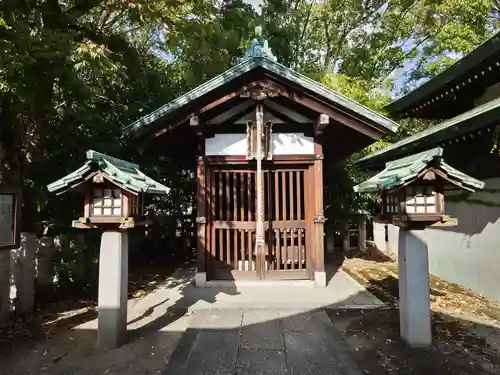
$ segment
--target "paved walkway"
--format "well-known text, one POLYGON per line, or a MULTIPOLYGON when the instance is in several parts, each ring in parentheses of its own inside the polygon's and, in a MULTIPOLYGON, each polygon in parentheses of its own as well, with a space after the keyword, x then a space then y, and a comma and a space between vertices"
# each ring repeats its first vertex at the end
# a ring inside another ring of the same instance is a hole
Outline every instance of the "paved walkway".
MULTIPOLYGON (((307 311, 320 308, 371 307, 384 304, 344 272, 340 270, 331 273, 328 284, 326 288, 316 288, 312 281, 290 281, 242 282, 228 282, 220 284, 216 287, 198 288, 193 285, 194 269, 177 271, 165 285, 143 299, 134 309, 136 313, 142 310, 146 310, 154 305, 158 305, 154 312, 162 315, 168 308, 183 309, 194 311, 201 309, 232 309, 287 309, 307 311)), ((156 313, 149 317, 153 318, 156 313)))
POLYGON ((313 374, 357 374, 351 365, 343 346, 324 312, 324 308, 379 306, 383 304, 342 271, 336 272, 325 289, 314 288, 314 284, 294 281, 253 285, 236 283, 217 288, 197 288, 192 285, 193 269, 178 271, 162 286, 142 299, 129 301, 128 320, 129 342, 118 349, 105 351, 95 349, 97 321, 91 313, 73 317, 79 323, 72 330, 51 339, 36 343, 27 348, 19 348, 9 355, 1 355, 0 375, 90 375, 211 374, 313 374))
POLYGON ((296 313, 280 310, 201 310, 196 312, 190 325, 173 354, 163 375, 261 375, 288 374, 315 375, 319 374, 340 375, 361 375, 360 370, 350 357, 349 350, 342 341, 332 325, 324 310, 304 313, 296 313))

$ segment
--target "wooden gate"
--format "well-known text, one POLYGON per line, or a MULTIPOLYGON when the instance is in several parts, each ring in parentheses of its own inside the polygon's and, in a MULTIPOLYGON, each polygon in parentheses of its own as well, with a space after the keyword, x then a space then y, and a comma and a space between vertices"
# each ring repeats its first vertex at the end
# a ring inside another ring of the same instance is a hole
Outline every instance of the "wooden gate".
POLYGON ((256 231, 256 172, 247 165, 241 166, 230 165, 230 168, 221 166, 212 166, 208 168, 206 189, 208 218, 207 249, 207 271, 210 279, 236 279, 240 278, 257 279, 273 278, 282 279, 305 279, 310 277, 309 267, 308 232, 306 188, 308 176, 308 167, 287 165, 264 168, 264 227, 266 239, 266 248, 263 257, 256 257, 254 250, 256 231))

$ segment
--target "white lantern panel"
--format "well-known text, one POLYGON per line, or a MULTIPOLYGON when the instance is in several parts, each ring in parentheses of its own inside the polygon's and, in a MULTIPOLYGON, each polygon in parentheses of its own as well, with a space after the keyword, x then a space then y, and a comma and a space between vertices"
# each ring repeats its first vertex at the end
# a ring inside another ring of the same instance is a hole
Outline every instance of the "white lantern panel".
POLYGON ((435 213, 437 212, 436 207, 435 205, 427 205, 426 208, 427 208, 427 212, 431 213, 435 213))
POLYGON ((407 196, 406 199, 406 204, 409 205, 414 205, 415 203, 415 197, 413 196, 407 196))
POLYGON ((426 203, 426 197, 424 196, 419 196, 415 197, 415 202, 417 205, 421 205, 426 203))
POLYGON ((415 208, 415 206, 414 205, 410 205, 406 207, 406 212, 410 214, 415 213, 416 213, 415 208))
POLYGON ((415 207, 415 212, 418 213, 424 213, 426 212, 426 208, 425 205, 418 205, 413 207, 415 207))

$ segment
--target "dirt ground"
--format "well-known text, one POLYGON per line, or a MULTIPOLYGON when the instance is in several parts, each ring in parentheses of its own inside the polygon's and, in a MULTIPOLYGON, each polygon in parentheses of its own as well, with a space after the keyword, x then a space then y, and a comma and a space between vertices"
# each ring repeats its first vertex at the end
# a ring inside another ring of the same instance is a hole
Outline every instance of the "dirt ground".
POLYGON ((334 325, 342 332, 345 340, 352 349, 366 374, 385 375, 389 374, 410 375, 447 374, 453 375, 500 374, 500 304, 453 283, 449 283, 434 276, 430 277, 431 304, 433 327, 433 344, 430 348, 416 349, 408 347, 399 337, 398 286, 397 264, 390 258, 371 248, 367 253, 352 253, 336 260, 341 267, 369 290, 389 305, 389 309, 360 311, 332 310, 328 312, 334 325))
MULTIPOLYGON (((21 318, 10 322, 0 328, 0 358, 11 356, 16 351, 30 350, 40 342, 59 337, 67 337, 70 330, 81 324, 97 318, 97 291, 85 293, 90 296, 81 296, 70 297, 60 301, 49 304, 37 310, 35 314, 27 318, 21 318)), ((141 263, 130 267, 128 292, 130 300, 139 300, 155 290, 160 285, 173 273, 176 265, 181 262, 176 260, 176 263, 165 266, 165 262, 157 262, 153 260, 148 260, 145 264, 141 263)), ((0 364, 0 375, 2 368, 0 364)))

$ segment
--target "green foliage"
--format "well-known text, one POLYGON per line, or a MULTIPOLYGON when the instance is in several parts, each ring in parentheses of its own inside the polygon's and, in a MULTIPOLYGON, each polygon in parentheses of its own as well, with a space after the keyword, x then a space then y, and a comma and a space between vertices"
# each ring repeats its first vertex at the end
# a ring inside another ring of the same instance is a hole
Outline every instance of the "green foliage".
POLYGON ((459 0, 440 0, 430 2, 426 0, 400 0, 394 1, 370 0, 327 0, 323 1, 295 0, 268 0, 264 10, 265 28, 273 37, 272 46, 280 60, 298 70, 307 73, 338 71, 352 78, 358 78, 368 82, 374 80, 379 85, 383 83, 391 85, 396 77, 406 81, 402 91, 410 87, 414 81, 436 74, 464 54, 469 52, 491 35, 496 29, 498 19, 488 0, 473 0, 465 3, 459 0), (416 68, 400 72, 403 66, 411 63, 416 68))
POLYGON ((391 99, 387 92, 383 92, 380 88, 373 86, 373 83, 354 78, 338 73, 329 72, 318 79, 323 85, 344 95, 349 98, 358 102, 374 110, 381 111, 384 106, 390 103, 391 99))
MULTIPOLYGON (((260 20, 244 0, 217 1, 213 0, 67 0, 2 0, 0 8, 0 182, 22 185, 25 192, 24 213, 25 229, 33 228, 35 222, 52 221, 65 225, 80 214, 81 202, 69 196, 63 201, 47 193, 45 185, 80 165, 84 151, 91 147, 117 156, 139 161, 150 174, 173 188, 173 195, 154 203, 160 212, 186 213, 192 207, 194 188, 193 164, 177 165, 166 156, 150 155, 121 135, 122 126, 227 69, 243 54, 256 24, 261 22, 277 60, 378 111, 390 101, 389 93, 396 81, 405 80, 403 92, 422 79, 436 74, 491 35, 498 23, 497 10, 486 0, 461 1, 457 0, 397 0, 388 2, 380 0, 266 0, 260 20), (414 67, 398 79, 404 64, 414 67)), ((331 175, 331 186, 326 203, 330 210, 353 211, 371 209, 373 200, 362 200, 349 189, 361 176, 348 159, 343 166, 336 166, 331 175)), ((403 123, 397 136, 378 142, 362 152, 366 153, 430 125, 422 121, 409 120, 403 123)))

